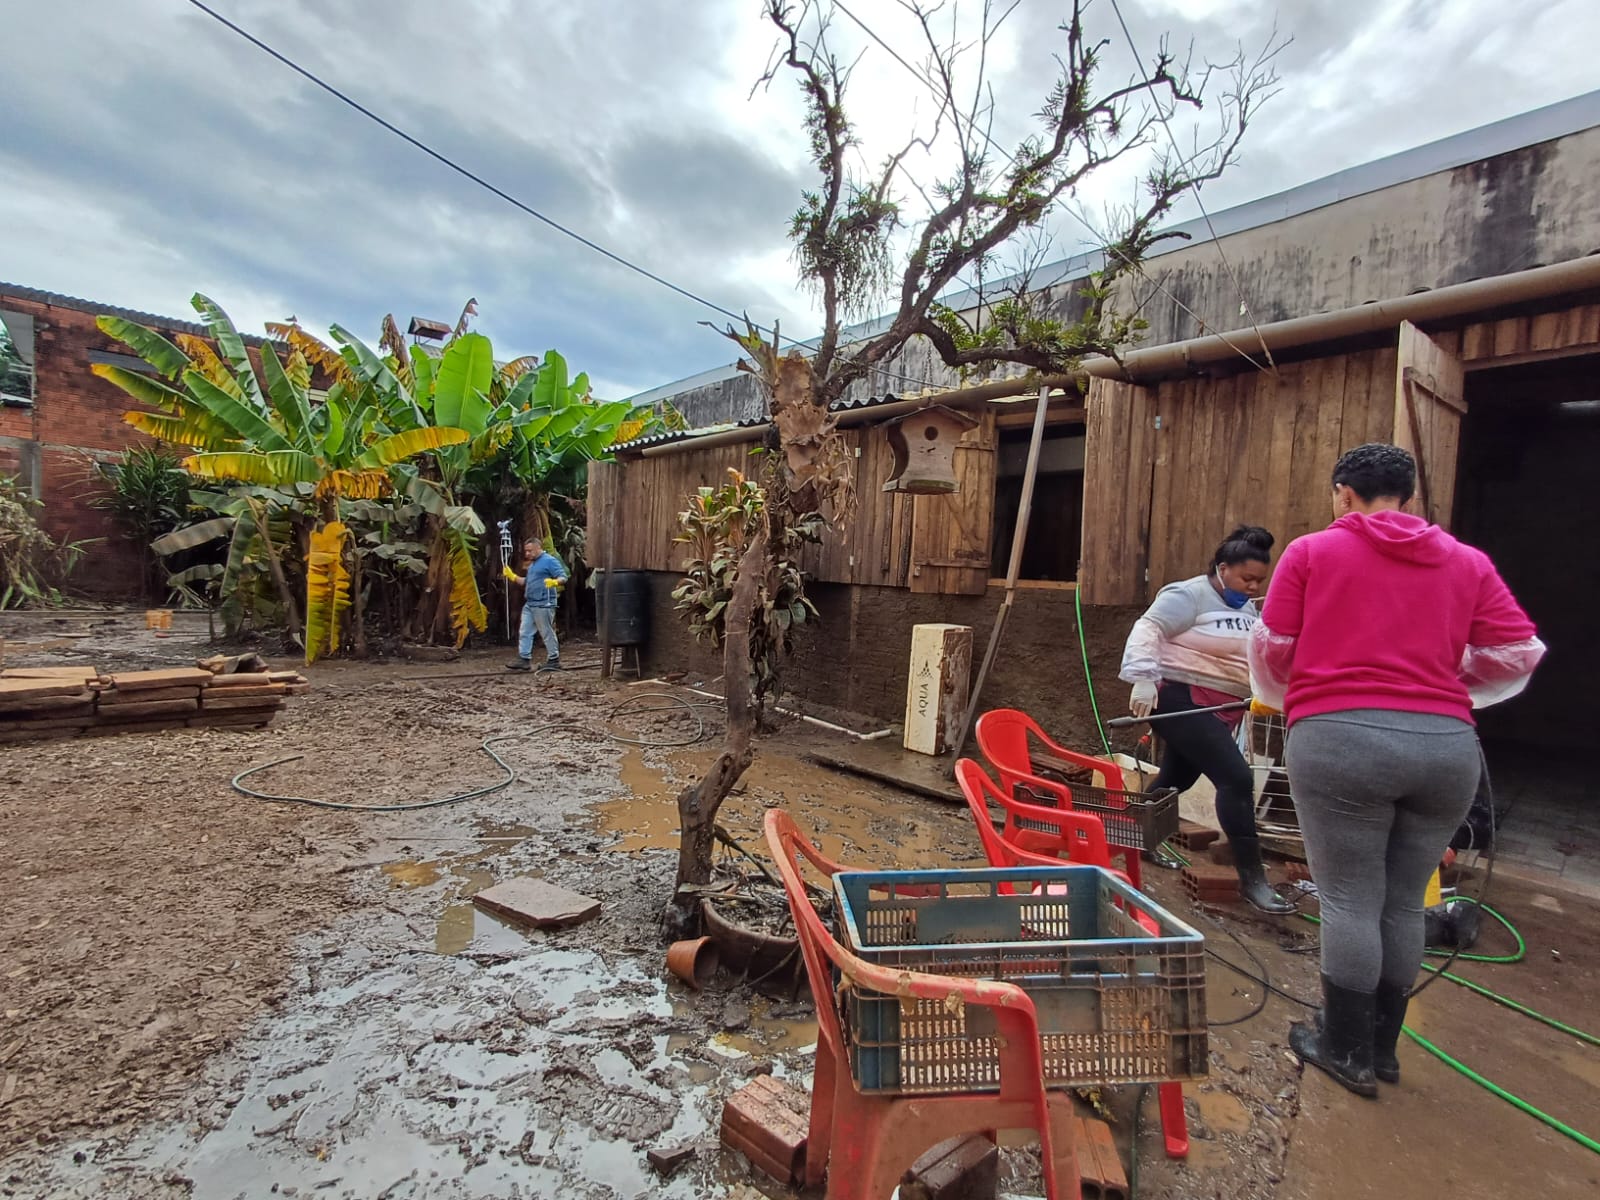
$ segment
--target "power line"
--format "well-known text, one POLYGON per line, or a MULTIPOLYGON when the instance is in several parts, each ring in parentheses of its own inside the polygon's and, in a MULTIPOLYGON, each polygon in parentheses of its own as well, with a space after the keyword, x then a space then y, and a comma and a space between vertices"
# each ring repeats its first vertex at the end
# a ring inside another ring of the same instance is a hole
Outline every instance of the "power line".
MULTIPOLYGON (((1096 245, 1103 253, 1115 256, 1130 270, 1145 279, 1170 298, 1177 307, 1193 319, 1201 332, 1205 332, 1209 327, 1209 323, 1171 291, 1162 281, 1148 274, 1140 263, 1134 261, 1113 246, 1086 218, 1063 199, 1061 206, 1093 235, 1096 245)), ((839 0, 833 0, 834 6, 853 22, 873 41, 885 50, 892 58, 930 91, 937 100, 941 98, 936 84, 923 73, 913 66, 839 0)), ((1015 167, 1016 159, 1006 148, 995 141, 986 129, 981 128, 974 121, 967 121, 968 129, 982 137, 985 142, 1015 167)), ((1220 331, 1212 329, 1212 333, 1258 370, 1264 369, 1254 358, 1243 350, 1220 331)), ((952 120, 959 132, 963 118, 955 106, 952 96, 950 106, 952 120)), ((1066 276, 1064 272, 1059 278, 1042 286, 1047 289, 1065 280, 1066 276)), ((1155 109, 1165 125, 1165 120, 1158 103, 1155 109)), ((1268 362, 1275 368, 1268 350, 1268 362)), ((1235 288, 1239 291, 1237 280, 1235 276, 1235 288)), ((1244 303, 1241 289, 1240 300, 1244 303)), ((1222 259, 1227 266, 1226 256, 1222 259)), ((1197 204, 1200 199, 1196 193, 1197 204)), ((1215 241, 1214 228, 1212 234, 1215 241)))
MULTIPOLYGON (((1249 318, 1270 368, 1276 373, 1275 361, 1255 319, 1254 312, 1245 298, 1243 287, 1222 245, 1200 195, 1201 184, 1191 176, 1191 190, 1224 267, 1232 281, 1242 309, 1249 318)), ((1112 7, 1145 85, 1151 96, 1156 113, 1180 162, 1185 158, 1148 74, 1117 0, 1111 0, 1112 7)))
MULTIPOLYGON (((436 161, 530 216, 617 264, 725 317, 737 322, 748 321, 748 314, 738 314, 664 278, 610 250, 541 212, 438 151, 354 99, 199 0, 187 0, 192 6, 338 100, 436 161)), ((884 375, 931 388, 937 386, 928 381, 881 368, 884 375)), ((777 338, 777 331, 749 322, 757 331, 777 338)), ((822 334, 808 341, 795 340, 795 345, 815 344, 822 334)))

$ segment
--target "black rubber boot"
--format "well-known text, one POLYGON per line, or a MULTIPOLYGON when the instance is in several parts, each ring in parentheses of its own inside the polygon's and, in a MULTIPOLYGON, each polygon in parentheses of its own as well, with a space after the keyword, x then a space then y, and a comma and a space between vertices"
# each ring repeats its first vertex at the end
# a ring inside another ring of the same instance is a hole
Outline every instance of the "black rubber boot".
POLYGON ((1407 987, 1380 982, 1375 997, 1374 1046, 1373 1066, 1376 1077, 1383 1082, 1398 1083, 1400 1072, 1397 1049, 1409 1002, 1409 991, 1407 987))
POLYGON ((531 671, 532 667, 530 659, 520 657, 506 664, 506 669, 514 671, 531 671))
POLYGON ((1279 896, 1267 880, 1259 839, 1230 837, 1229 842, 1233 855, 1242 897, 1256 909, 1269 914, 1280 915, 1295 912, 1295 905, 1279 896))
POLYGON ((1376 1008, 1376 994, 1339 987, 1323 975, 1322 982, 1324 1001, 1321 1023, 1310 1021, 1292 1023, 1289 1036, 1290 1046, 1302 1062, 1318 1067, 1351 1092, 1364 1097, 1377 1097, 1378 1091, 1373 1063, 1376 1008))
POLYGON ((559 658, 551 658, 536 669, 541 673, 550 672, 558 672, 563 669, 560 662, 559 658))

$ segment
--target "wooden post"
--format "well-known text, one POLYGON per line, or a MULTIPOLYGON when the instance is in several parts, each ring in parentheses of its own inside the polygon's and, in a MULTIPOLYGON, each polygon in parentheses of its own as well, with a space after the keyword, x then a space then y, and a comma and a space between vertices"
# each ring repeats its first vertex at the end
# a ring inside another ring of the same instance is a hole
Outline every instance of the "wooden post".
POLYGON ((998 646, 1014 600, 1017 580, 1026 539, 1047 411, 1050 387, 1041 385, 1035 413, 1007 574, 1005 595, 996 617, 984 658, 971 692, 970 700, 952 749, 951 774, 954 769, 954 760, 960 758, 975 719, 983 688, 997 652, 998 646))

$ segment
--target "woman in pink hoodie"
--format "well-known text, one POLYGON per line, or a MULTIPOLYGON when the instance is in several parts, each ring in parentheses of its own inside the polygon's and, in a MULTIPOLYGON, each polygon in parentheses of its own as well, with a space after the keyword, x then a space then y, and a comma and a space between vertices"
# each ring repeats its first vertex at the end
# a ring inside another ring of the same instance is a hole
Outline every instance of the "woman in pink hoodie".
POLYGON ((1376 1096, 1377 1080, 1398 1081, 1397 1045, 1411 986, 1424 956, 1423 897, 1428 879, 1471 804, 1483 767, 1471 710, 1520 693, 1545 649, 1486 555, 1401 509, 1413 494, 1417 469, 1411 454, 1391 444, 1367 444, 1343 454, 1333 472, 1334 523, 1326 530, 1297 539, 1283 552, 1249 645, 1253 694, 1286 713, 1288 776, 1322 910, 1322 979, 1324 1003, 1320 1021, 1292 1025, 1289 1042, 1297 1054, 1361 1096, 1376 1096))

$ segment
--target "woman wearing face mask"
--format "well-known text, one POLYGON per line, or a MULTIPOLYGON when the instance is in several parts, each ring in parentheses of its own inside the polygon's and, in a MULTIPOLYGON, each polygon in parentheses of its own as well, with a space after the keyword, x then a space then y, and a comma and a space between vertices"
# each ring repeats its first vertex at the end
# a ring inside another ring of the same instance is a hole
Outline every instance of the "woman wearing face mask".
MULTIPOLYGON (((1165 586, 1134 626, 1126 645, 1119 677, 1133 686, 1129 710, 1137 717, 1174 714, 1238 701, 1251 696, 1246 647, 1258 614, 1249 601, 1262 592, 1269 572, 1273 535, 1259 526, 1240 526, 1215 550, 1208 573, 1165 586)), ((1215 787, 1217 816, 1231 847, 1243 897, 1261 911, 1283 915, 1294 907, 1276 894, 1266 878, 1254 817, 1254 780, 1235 739, 1242 711, 1171 716, 1158 725, 1165 749, 1155 787, 1187 791, 1203 774, 1215 787)))
POLYGON ((1376 1096, 1376 1080, 1399 1081, 1397 1045, 1424 950, 1423 898, 1427 881, 1472 803, 1482 765, 1471 710, 1520 693, 1545 649, 1487 556, 1419 517, 1400 511, 1415 490, 1416 464, 1409 452, 1393 445, 1368 443, 1341 456, 1332 475, 1335 520, 1328 529, 1297 539, 1286 549, 1249 649, 1256 696, 1286 713, 1289 780, 1321 906, 1322 1019, 1291 1026, 1290 1043, 1296 1053, 1359 1095, 1376 1096))

